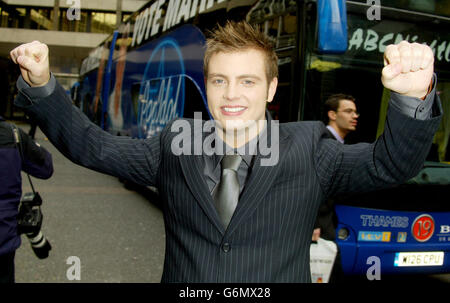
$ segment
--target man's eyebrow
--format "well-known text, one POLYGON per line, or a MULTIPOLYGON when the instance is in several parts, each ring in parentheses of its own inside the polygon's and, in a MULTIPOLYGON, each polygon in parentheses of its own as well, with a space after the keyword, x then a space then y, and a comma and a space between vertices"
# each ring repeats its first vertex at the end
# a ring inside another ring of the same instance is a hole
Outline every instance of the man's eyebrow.
POLYGON ((238 76, 238 79, 249 78, 255 79, 258 80, 263 80, 260 77, 254 74, 246 74, 238 76))
POLYGON ((208 77, 218 77, 227 78, 224 74, 216 73, 210 73, 209 72, 208 77))
MULTIPOLYGON (((263 80, 258 75, 252 74, 242 74, 244 75, 239 75, 237 78, 239 79, 250 78, 258 80, 263 80)), ((212 73, 208 74, 208 77, 220 77, 228 79, 229 77, 223 74, 219 73, 212 73)))

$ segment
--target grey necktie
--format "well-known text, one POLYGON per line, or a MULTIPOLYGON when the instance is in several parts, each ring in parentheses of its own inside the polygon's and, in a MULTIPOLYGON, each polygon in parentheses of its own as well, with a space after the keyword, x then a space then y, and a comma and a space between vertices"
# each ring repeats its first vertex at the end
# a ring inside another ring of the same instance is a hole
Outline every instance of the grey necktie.
POLYGON ((221 161, 222 169, 221 181, 217 184, 217 188, 214 192, 213 196, 215 203, 216 208, 218 212, 220 218, 226 230, 231 219, 238 202, 239 194, 239 184, 237 172, 242 159, 240 155, 225 155, 221 161))

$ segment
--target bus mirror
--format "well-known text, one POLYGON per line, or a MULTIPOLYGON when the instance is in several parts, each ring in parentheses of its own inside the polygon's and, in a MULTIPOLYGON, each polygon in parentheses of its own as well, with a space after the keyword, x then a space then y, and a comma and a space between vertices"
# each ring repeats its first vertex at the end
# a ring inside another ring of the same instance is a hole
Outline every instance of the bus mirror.
POLYGON ((344 53, 347 49, 348 42, 347 33, 347 24, 346 5, 345 0, 318 0, 318 10, 317 8, 318 16, 318 48, 320 53, 344 53))

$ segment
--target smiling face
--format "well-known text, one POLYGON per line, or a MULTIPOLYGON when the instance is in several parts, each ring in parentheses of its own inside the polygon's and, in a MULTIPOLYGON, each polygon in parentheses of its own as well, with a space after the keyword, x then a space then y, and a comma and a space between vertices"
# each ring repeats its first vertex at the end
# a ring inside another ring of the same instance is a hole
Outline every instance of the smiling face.
POLYGON ((209 109, 214 119, 226 130, 239 130, 244 129, 255 122, 261 120, 265 120, 265 116, 266 102, 271 102, 275 94, 277 85, 277 78, 274 78, 270 81, 267 80, 265 64, 266 60, 263 52, 255 49, 249 49, 245 50, 232 52, 219 52, 211 56, 209 63, 206 81, 206 89, 209 109))

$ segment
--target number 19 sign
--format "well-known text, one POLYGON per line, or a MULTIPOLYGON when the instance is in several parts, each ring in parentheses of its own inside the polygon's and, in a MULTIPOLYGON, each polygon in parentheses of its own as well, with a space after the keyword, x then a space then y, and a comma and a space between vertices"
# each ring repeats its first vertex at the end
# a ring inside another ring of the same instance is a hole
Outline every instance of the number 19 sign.
POLYGON ((425 242, 429 240, 432 236, 434 232, 435 228, 435 225, 434 220, 430 215, 426 214, 422 215, 421 215, 415 219, 412 225, 412 234, 415 239, 420 242, 425 242))

